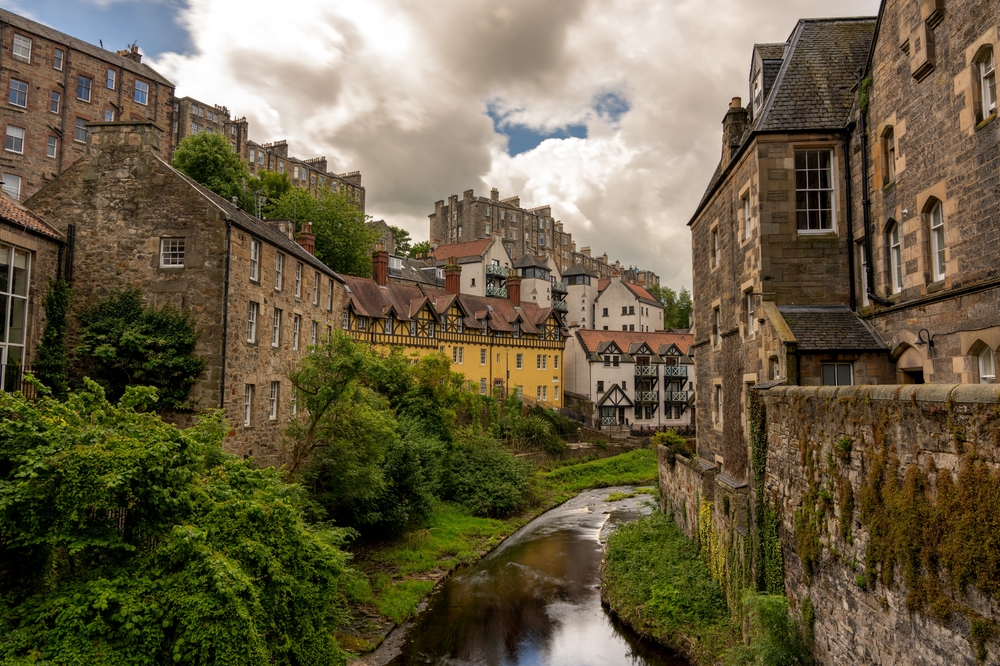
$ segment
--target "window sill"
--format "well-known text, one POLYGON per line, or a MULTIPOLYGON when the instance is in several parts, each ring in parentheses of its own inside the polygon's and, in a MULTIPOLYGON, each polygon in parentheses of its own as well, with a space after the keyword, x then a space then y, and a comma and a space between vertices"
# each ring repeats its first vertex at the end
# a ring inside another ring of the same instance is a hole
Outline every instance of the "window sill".
POLYGON ((798 236, 806 236, 816 238, 820 238, 835 239, 839 240, 838 232, 834 229, 816 230, 802 230, 800 229, 796 231, 798 236))
POLYGON ((945 286, 945 280, 941 278, 941 280, 928 284, 926 288, 926 293, 928 294, 935 293, 942 290, 945 286))
POLYGON ((985 118, 977 124, 975 129, 979 130, 984 128, 996 120, 997 116, 997 112, 995 110, 991 115, 985 118))

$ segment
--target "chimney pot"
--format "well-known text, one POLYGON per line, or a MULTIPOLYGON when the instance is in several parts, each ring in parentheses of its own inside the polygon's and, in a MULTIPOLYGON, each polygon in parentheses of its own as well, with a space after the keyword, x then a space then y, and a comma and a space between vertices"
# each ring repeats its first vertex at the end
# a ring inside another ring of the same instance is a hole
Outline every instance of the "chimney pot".
POLYGON ((296 239, 299 245, 304 249, 311 254, 315 255, 315 236, 312 232, 312 226, 310 222, 304 222, 302 228, 302 230, 297 234, 296 239))
POLYGON ((461 274, 462 270, 455 257, 449 257, 448 264, 445 268, 445 284, 446 290, 449 294, 460 295, 461 291, 461 274))
POLYGON ((733 97, 730 106, 730 108, 741 108, 742 106, 742 102, 741 97, 733 97))

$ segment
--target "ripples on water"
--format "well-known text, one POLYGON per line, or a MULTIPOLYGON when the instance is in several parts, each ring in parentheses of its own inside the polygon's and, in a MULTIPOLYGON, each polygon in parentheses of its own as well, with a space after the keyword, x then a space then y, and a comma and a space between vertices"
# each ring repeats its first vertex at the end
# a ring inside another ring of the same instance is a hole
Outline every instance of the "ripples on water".
POLYGON ((599 568, 602 556, 601 527, 637 519, 642 497, 609 504, 603 501, 610 491, 606 489, 585 493, 533 521, 479 563, 452 576, 432 597, 428 607, 408 631, 402 653, 390 662, 393 666, 439 665, 516 666, 680 666, 686 663, 638 640, 629 630, 616 622, 601 608, 599 590, 599 568))

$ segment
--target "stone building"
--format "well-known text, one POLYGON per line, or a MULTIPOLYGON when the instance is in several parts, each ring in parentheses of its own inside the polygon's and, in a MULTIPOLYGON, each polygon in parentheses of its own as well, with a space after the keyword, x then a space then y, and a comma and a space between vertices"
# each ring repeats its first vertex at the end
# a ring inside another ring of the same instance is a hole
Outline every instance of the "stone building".
POLYGON ((552 407, 561 407, 564 399, 563 387, 565 332, 559 313, 551 308, 520 300, 520 276, 510 276, 505 298, 463 292, 462 265, 452 264, 445 268, 446 290, 423 284, 390 282, 388 278, 388 254, 377 251, 373 263, 373 279, 344 276, 346 285, 342 327, 355 338, 383 346, 401 346, 406 354, 416 356, 439 352, 451 359, 453 370, 464 375, 469 383, 485 395, 496 389, 519 392, 526 400, 552 407))
POLYGON ((693 340, 693 335, 661 331, 655 332, 634 332, 576 329, 566 342, 566 390, 593 406, 594 413, 589 415, 595 424, 604 427, 627 425, 643 428, 688 428, 692 423, 695 375, 688 350, 693 340))
POLYGON ((65 241, 66 237, 5 193, 0 193, 0 390, 11 392, 22 388, 23 371, 31 366, 44 328, 45 318, 42 303, 50 281, 62 275, 65 241))
MULTIPOLYGON (((6 92, 6 103, 0 107, 0 119, 4 125, 5 146, 0 156, 0 170, 4 190, 16 199, 24 200, 85 154, 88 123, 106 121, 150 121, 169 128, 172 123, 174 84, 140 61, 141 57, 135 45, 116 54, 0 8, 0 33, 2 37, 1 84, 6 92)), ((163 156, 169 161, 173 143, 167 135, 162 146, 163 156)))
POLYGON ((293 240, 294 227, 291 221, 263 221, 249 215, 171 168, 162 153, 165 139, 159 126, 144 122, 117 122, 89 125, 88 154, 30 198, 25 206, 71 238, 73 309, 78 309, 116 289, 139 288, 151 306, 169 304, 191 314, 200 333, 195 353, 208 361, 190 396, 191 413, 221 407, 232 426, 225 448, 236 455, 252 455, 264 464, 281 464, 285 459, 281 433, 298 410, 288 376, 309 348, 340 323, 343 280, 310 253, 315 241, 308 232, 300 235, 301 245, 293 240))
POLYGON ((363 213, 365 209, 365 189, 361 183, 361 173, 357 171, 339 174, 328 171, 327 160, 323 156, 307 159, 302 159, 289 155, 289 148, 286 140, 281 140, 262 144, 248 140, 246 158, 248 159, 251 173, 256 175, 262 171, 268 171, 286 174, 291 181, 293 186, 308 189, 314 196, 321 188, 345 193, 363 213))
POLYGON ((885 383, 895 380, 884 341, 851 310, 850 256, 846 249, 855 222, 851 196, 847 124, 854 100, 857 70, 865 64, 876 22, 874 18, 800 20, 784 45, 755 45, 750 70, 751 103, 746 107, 735 97, 723 121, 722 158, 692 218, 694 354, 697 366, 699 455, 739 481, 746 476, 745 407, 747 386, 776 378, 796 384, 885 383), (833 335, 814 335, 818 318, 833 335), (813 313, 787 310, 819 306, 826 309, 813 313))
POLYGON ((226 138, 235 153, 239 155, 244 161, 248 161, 249 123, 245 117, 233 118, 228 108, 220 105, 210 105, 190 97, 174 98, 173 106, 172 145, 176 146, 186 137, 204 132, 221 134, 226 138))

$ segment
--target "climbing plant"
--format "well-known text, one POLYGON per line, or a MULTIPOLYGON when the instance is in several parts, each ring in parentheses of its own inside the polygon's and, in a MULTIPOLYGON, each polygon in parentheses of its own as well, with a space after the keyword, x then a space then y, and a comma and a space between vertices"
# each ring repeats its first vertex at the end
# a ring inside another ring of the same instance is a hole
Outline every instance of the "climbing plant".
POLYGON ((51 390, 54 397, 60 400, 65 400, 68 392, 68 371, 67 352, 65 344, 67 324, 67 317, 70 295, 70 284, 62 278, 51 282, 43 301, 46 319, 41 341, 37 349, 32 371, 36 379, 51 390))

